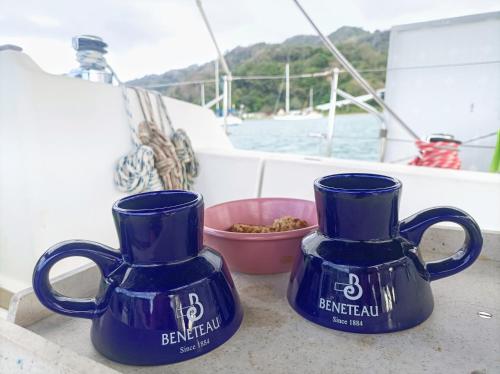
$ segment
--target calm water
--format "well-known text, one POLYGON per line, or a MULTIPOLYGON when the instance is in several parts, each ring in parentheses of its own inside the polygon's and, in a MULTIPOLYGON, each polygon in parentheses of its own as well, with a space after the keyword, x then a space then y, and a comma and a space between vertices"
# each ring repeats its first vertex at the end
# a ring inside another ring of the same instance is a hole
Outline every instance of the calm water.
MULTIPOLYGON (((315 120, 293 121, 259 120, 245 121, 239 126, 233 126, 229 128, 231 141, 235 147, 240 149, 299 154, 316 156, 324 154, 325 147, 324 140, 309 136, 312 133, 327 133, 327 117, 315 120)), ((377 161, 379 148, 378 134, 379 130, 379 121, 376 117, 366 114, 356 114, 352 115, 337 115, 335 122, 333 145, 333 157, 340 158, 377 161)))

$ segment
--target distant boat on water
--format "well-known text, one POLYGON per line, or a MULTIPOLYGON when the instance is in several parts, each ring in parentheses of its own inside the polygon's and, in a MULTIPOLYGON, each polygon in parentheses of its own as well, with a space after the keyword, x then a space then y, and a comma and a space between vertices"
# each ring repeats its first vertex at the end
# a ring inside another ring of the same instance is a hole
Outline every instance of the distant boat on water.
POLYGON ((309 107, 306 109, 301 111, 299 110, 289 110, 289 79, 289 68, 287 63, 286 67, 286 71, 287 87, 285 101, 286 99, 286 110, 280 109, 277 114, 273 116, 274 120, 286 121, 307 120, 311 120, 323 118, 322 114, 314 110, 313 101, 313 88, 310 88, 309 95, 309 107))
POLYGON ((273 118, 274 120, 285 121, 311 120, 323 118, 322 114, 318 112, 310 110, 300 111, 291 111, 288 113, 282 110, 276 114, 273 118))
POLYGON ((242 119, 239 117, 232 114, 228 114, 226 117, 226 120, 222 115, 221 117, 217 117, 217 120, 220 126, 234 126, 241 125, 242 123, 242 119))

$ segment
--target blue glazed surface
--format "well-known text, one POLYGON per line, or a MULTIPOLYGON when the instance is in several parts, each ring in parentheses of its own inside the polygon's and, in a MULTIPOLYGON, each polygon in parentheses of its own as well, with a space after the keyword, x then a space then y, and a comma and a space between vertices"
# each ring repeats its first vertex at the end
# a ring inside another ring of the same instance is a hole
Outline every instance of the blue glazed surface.
POLYGON ((236 332, 241 323, 243 314, 238 295, 227 267, 219 254, 202 245, 203 213, 203 201, 201 195, 185 191, 162 191, 135 195, 118 201, 113 207, 113 214, 121 245, 121 254, 99 243, 84 241, 70 241, 61 243, 49 249, 39 260, 34 270, 33 285, 38 298, 48 308, 58 313, 92 319, 91 338, 96 349, 109 358, 126 364, 149 365, 172 363, 192 358, 208 352, 222 344, 236 332), (95 299, 72 299, 59 294, 49 285, 48 274, 50 269, 57 261, 70 256, 83 256, 92 259, 101 269, 103 276, 98 294, 95 299))
POLYGON ((398 220, 398 212, 401 184, 398 180, 389 177, 371 174, 338 174, 318 179, 315 183, 315 194, 319 223, 319 230, 303 238, 301 253, 297 258, 292 271, 287 295, 290 305, 301 315, 311 321, 329 328, 358 333, 379 333, 396 331, 412 327, 426 320, 432 312, 434 304, 430 285, 430 281, 454 274, 471 265, 479 255, 483 243, 479 228, 472 218, 463 211, 448 207, 428 209, 400 222, 398 220), (432 263, 425 263, 419 254, 418 245, 425 230, 430 226, 441 221, 456 222, 464 228, 466 235, 464 246, 454 256, 432 263))

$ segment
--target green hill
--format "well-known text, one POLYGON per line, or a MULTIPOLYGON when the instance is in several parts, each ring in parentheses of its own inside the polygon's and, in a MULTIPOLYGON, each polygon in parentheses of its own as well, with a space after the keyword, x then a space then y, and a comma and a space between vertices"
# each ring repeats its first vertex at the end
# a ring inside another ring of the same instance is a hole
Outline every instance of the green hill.
MULTIPOLYGON (((296 35, 279 44, 258 43, 247 47, 236 47, 224 55, 234 76, 261 75, 284 75, 285 63, 290 62, 290 73, 294 74, 323 71, 334 66, 340 66, 322 44, 318 37, 311 35, 296 35)), ((343 26, 328 36, 358 70, 385 69, 386 65, 389 36, 389 31, 376 31, 372 33, 356 27, 343 26)), ((284 91, 277 103, 280 90, 283 86, 283 80, 263 80, 251 81, 239 80, 232 83, 232 99, 234 107, 238 108, 243 104, 247 112, 273 112, 275 108, 284 108, 284 91)), ((145 87, 177 82, 210 79, 214 78, 214 61, 199 65, 193 65, 183 69, 172 70, 160 75, 149 75, 128 83, 145 87)), ((309 88, 314 87, 314 104, 329 102, 330 83, 328 78, 308 78, 291 80, 291 109, 300 109, 308 106, 309 88)), ((165 87, 162 92, 169 96, 200 104, 200 85, 165 87)), ((339 88, 356 95, 365 93, 348 74, 341 74, 339 80, 339 88)), ((366 79, 376 88, 384 87, 385 71, 363 72, 366 79)), ((214 97, 214 84, 207 84, 205 89, 206 101, 214 97)))

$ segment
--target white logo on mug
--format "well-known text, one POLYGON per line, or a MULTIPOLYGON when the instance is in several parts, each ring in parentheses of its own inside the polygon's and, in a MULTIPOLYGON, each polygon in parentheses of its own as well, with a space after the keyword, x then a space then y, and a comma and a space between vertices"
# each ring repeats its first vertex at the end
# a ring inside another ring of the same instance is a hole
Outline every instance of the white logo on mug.
POLYGON ((193 322, 197 321, 201 319, 204 313, 204 309, 203 304, 199 300, 199 296, 195 293, 189 293, 188 296, 190 305, 186 307, 180 308, 177 311, 178 316, 186 316, 189 321, 193 322))
POLYGON ((359 277, 355 274, 349 273, 349 283, 335 282, 334 287, 334 291, 341 291, 347 299, 352 300, 357 300, 362 297, 363 292, 362 288, 359 283, 359 277))

